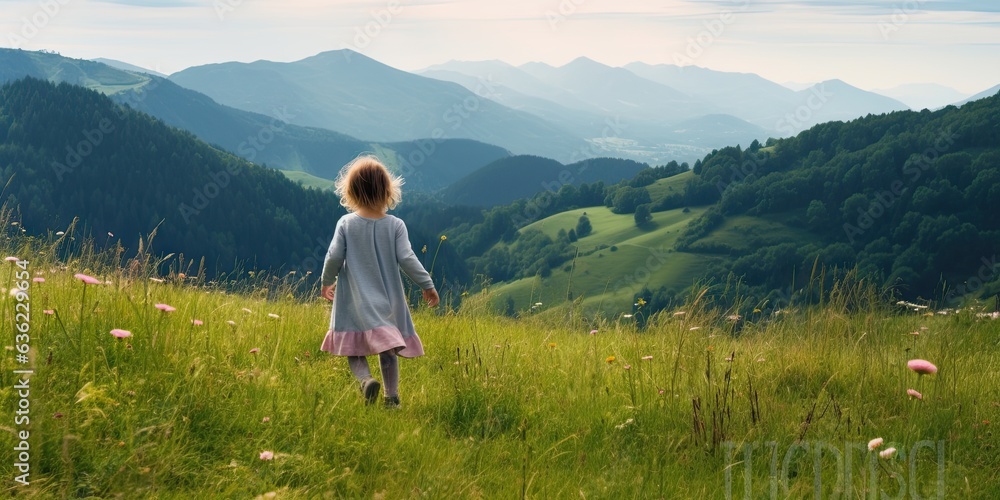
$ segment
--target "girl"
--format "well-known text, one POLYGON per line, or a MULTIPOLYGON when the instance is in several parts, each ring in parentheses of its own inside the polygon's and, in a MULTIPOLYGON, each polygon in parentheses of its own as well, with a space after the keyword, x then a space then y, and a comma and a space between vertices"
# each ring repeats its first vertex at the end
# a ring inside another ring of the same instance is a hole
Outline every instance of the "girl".
POLYGON ((423 290, 423 297, 432 308, 438 304, 439 298, 431 278, 412 250, 405 225, 401 220, 385 213, 400 202, 402 179, 391 174, 375 156, 359 157, 344 167, 336 181, 336 193, 350 213, 339 219, 325 260, 321 280, 323 297, 334 302, 330 327, 320 349, 337 356, 347 356, 350 369, 360 382, 361 390, 367 404, 376 403, 381 385, 371 374, 366 356, 378 353, 385 389, 385 407, 397 408, 400 404, 398 392, 399 376, 397 355, 409 358, 424 355, 423 346, 415 331, 403 290, 400 269, 423 290))

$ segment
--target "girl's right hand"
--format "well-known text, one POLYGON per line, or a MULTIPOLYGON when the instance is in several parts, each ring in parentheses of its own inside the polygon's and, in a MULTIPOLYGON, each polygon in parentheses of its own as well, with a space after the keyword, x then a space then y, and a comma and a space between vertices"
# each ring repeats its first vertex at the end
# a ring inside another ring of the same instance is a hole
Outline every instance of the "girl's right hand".
POLYGON ((431 289, 423 290, 423 297, 430 307, 436 307, 440 301, 439 296, 436 289, 431 289))
POLYGON ((322 287, 321 292, 321 296, 329 301, 333 301, 335 296, 335 292, 336 284, 335 284, 324 287, 322 287))

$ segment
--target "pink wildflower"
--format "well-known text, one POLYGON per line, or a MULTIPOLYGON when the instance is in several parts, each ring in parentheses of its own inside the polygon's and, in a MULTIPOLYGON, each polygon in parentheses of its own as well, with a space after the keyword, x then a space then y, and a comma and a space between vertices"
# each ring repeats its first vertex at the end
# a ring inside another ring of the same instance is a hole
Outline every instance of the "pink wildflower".
POLYGON ((73 276, 82 281, 86 284, 103 284, 100 280, 91 276, 80 273, 78 273, 73 276))
POLYGON ((160 310, 164 312, 172 312, 176 310, 174 307, 164 303, 157 303, 159 304, 155 304, 155 307, 160 310))
POLYGON ((203 321, 198 319, 192 319, 192 324, 195 326, 201 326, 203 325, 203 321))
POLYGON ((921 375, 930 374, 936 373, 938 369, 935 365, 928 361, 920 359, 909 360, 907 364, 908 368, 921 375))
POLYGON ((869 450, 869 451, 873 451, 882 445, 884 441, 883 438, 879 437, 879 438, 872 439, 872 440, 868 442, 867 446, 869 450))
POLYGON ((129 331, 121 329, 114 329, 110 331, 111 335, 115 336, 117 338, 124 338, 131 337, 132 333, 129 331))
POLYGON ((907 393, 910 397, 915 398, 919 400, 922 400, 922 394, 919 392, 913 389, 907 389, 907 393))
POLYGON ((266 460, 264 461, 272 460, 274 457, 274 453, 271 451, 262 451, 259 456, 260 460, 266 460))

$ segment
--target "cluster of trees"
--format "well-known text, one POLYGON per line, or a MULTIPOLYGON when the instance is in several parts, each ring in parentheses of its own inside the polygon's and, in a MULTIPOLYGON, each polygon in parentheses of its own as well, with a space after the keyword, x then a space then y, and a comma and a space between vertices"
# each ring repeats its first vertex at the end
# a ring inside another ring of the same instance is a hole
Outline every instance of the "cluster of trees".
POLYGON ((696 176, 671 203, 696 204, 709 200, 715 205, 687 228, 678 246, 685 249, 733 215, 776 217, 815 236, 811 244, 778 243, 748 250, 732 249, 732 259, 713 270, 713 275, 724 276, 732 272, 763 293, 788 287, 793 275, 805 280, 816 260, 829 267, 857 267, 862 276, 876 277, 883 286, 898 288, 905 296, 942 300, 955 287, 995 295, 1000 271, 992 258, 1000 244, 1000 148, 1000 95, 955 108, 917 112, 905 111, 841 122, 822 123, 791 138, 769 141, 766 148, 755 142, 748 148, 732 147, 716 150, 695 165, 696 176))

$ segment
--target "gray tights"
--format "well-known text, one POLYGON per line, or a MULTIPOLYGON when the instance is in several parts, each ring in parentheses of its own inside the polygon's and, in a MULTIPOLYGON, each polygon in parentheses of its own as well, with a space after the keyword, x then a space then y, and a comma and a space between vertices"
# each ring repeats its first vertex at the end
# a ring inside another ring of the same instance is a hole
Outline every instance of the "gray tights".
MULTIPOLYGON (((387 351, 379 354, 379 359, 385 394, 388 397, 398 397, 399 379, 399 368, 397 355, 392 351, 387 351)), ((365 356, 348 356, 348 361, 350 369, 356 378, 361 381, 372 377, 367 359, 365 356)))

